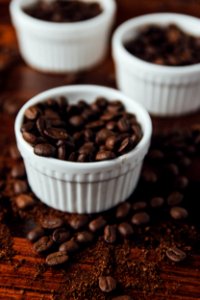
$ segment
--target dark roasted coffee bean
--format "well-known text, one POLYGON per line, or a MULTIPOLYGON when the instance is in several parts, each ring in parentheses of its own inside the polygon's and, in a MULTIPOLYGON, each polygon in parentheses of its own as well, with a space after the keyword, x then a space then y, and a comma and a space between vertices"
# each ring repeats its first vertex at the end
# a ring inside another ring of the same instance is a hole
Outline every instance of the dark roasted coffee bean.
POLYGON ((191 159, 187 157, 182 157, 179 161, 179 165, 182 167, 189 167, 191 164, 191 159))
POLYGON ((34 120, 38 117, 39 113, 39 109, 35 106, 31 106, 33 107, 30 107, 26 109, 24 114, 27 119, 30 120, 34 120))
POLYGON ((44 130, 44 134, 49 138, 57 140, 64 140, 68 139, 69 136, 65 129, 59 128, 48 128, 44 130))
POLYGON ((124 237, 127 237, 133 234, 133 229, 131 225, 129 223, 125 222, 120 224, 119 223, 118 229, 119 233, 124 237))
POLYGON ((104 239, 107 243, 111 244, 115 243, 117 237, 116 226, 117 225, 107 225, 104 230, 104 239))
POLYGON ((117 124, 118 126, 119 131, 122 132, 126 132, 126 133, 130 131, 131 127, 131 125, 128 119, 124 118, 121 118, 118 122, 117 124))
POLYGON ((99 121, 94 121, 87 124, 86 123, 86 128, 89 129, 97 130, 103 127, 104 126, 104 122, 101 120, 97 120, 99 121))
POLYGON ((58 158, 61 160, 66 160, 68 152, 67 153, 66 146, 64 145, 62 145, 58 147, 58 158))
POLYGON ((56 229, 62 226, 63 226, 64 222, 64 220, 60 218, 51 216, 49 218, 48 216, 44 218, 41 222, 41 226, 45 229, 56 229))
POLYGON ((74 127, 79 128, 83 126, 85 121, 83 117, 79 115, 75 116, 72 116, 69 120, 69 124, 74 127))
POLYGON ((31 145, 35 145, 37 143, 38 139, 38 138, 35 134, 28 132, 23 132, 22 135, 25 141, 31 144, 31 145))
POLYGON ((172 248, 167 249, 166 254, 169 259, 174 262, 180 262, 186 259, 186 253, 176 247, 172 247, 172 248))
POLYGON ((183 219, 184 219, 188 217, 188 213, 187 210, 181 207, 172 207, 170 211, 170 214, 173 219, 178 219, 176 220, 183 219))
POLYGON ((44 118, 43 117, 39 117, 36 122, 36 125, 37 129, 42 136, 44 136, 44 131, 46 127, 46 122, 44 118))
POLYGON ((68 253, 72 253, 78 250, 79 248, 79 246, 77 242, 72 238, 72 239, 60 245, 59 250, 59 251, 63 251, 68 253))
POLYGON ((182 201, 184 196, 183 195, 183 194, 177 191, 172 192, 168 197, 167 200, 168 205, 173 206, 180 204, 182 201))
POLYGON ((99 287, 103 292, 107 293, 111 292, 116 289, 117 283, 115 279, 113 277, 109 276, 100 276, 99 279, 99 287))
POLYGON ((80 243, 86 243, 91 242, 94 238, 93 234, 91 232, 87 231, 82 231, 84 232, 79 232, 76 237, 77 241, 80 243))
POLYGON ((173 163, 170 163, 166 165, 165 170, 166 171, 171 175, 177 176, 179 173, 179 169, 177 165, 173 163))
POLYGON ((117 156, 113 153, 115 152, 109 151, 104 151, 102 150, 98 152, 97 153, 95 157, 96 161, 100 161, 113 159, 117 156))
POLYGON ((36 242, 35 242, 33 246, 34 250, 38 252, 39 253, 49 250, 53 245, 53 239, 52 241, 51 237, 48 236, 44 236, 42 237, 36 242))
POLYGON ((56 152, 56 148, 53 145, 45 143, 43 144, 37 144, 34 148, 34 153, 37 155, 47 157, 54 157, 56 152))
POLYGON ((15 199, 15 202, 18 208, 21 209, 25 209, 30 207, 34 205, 35 203, 35 201, 33 197, 27 194, 22 194, 18 195, 15 199))
POLYGON ((125 110, 125 108, 121 101, 117 100, 114 101, 110 102, 109 103, 107 109, 109 111, 113 113, 121 112, 121 111, 125 110))
POLYGON ((151 170, 147 170, 147 169, 142 172, 142 177, 145 182, 150 183, 156 183, 158 179, 158 178, 157 174, 153 171, 151 170))
POLYGON ((21 132, 23 133, 24 132, 28 132, 32 131, 35 125, 36 124, 32 121, 31 121, 24 123, 21 127, 21 132))
POLYGON ((105 226, 106 224, 106 220, 101 216, 99 216, 99 217, 93 220, 89 223, 89 229, 93 232, 95 232, 99 230, 105 226))
POLYGON ((26 175, 25 168, 23 163, 19 163, 19 164, 14 165, 12 169, 11 170, 11 174, 12 178, 18 178, 16 179, 21 178, 22 178, 26 175))
POLYGON ((69 219, 69 224, 74 230, 78 230, 84 226, 88 224, 89 220, 89 217, 86 215, 74 215, 71 219, 70 221, 69 219))
POLYGON ((20 152, 19 151, 16 145, 11 145, 9 149, 9 151, 11 158, 17 160, 21 158, 20 152))
POLYGON ((63 252, 59 251, 54 253, 49 254, 46 258, 46 261, 47 265, 51 266, 55 266, 63 264, 67 262, 69 258, 67 254, 65 253, 67 252, 63 252))
POLYGON ((86 154, 79 154, 77 158, 77 162, 88 162, 90 160, 88 155, 86 154))
POLYGON ((129 214, 131 207, 130 203, 129 202, 125 202, 125 203, 120 204, 117 209, 116 212, 116 218, 124 218, 129 214))
POLYGON ((183 176, 179 176, 176 180, 175 183, 175 187, 182 190, 188 187, 189 181, 187 177, 183 176))
POLYGON ((68 160, 72 162, 78 161, 77 160, 77 155, 78 157, 77 153, 73 152, 69 155, 68 160))
POLYGON ((113 121, 111 120, 116 120, 120 117, 119 116, 115 114, 110 112, 108 112, 104 113, 104 114, 100 116, 100 119, 106 122, 113 121))
POLYGON ((151 199, 150 204, 153 208, 161 207, 164 203, 164 199, 161 197, 155 197, 151 199))
POLYGON ((117 123, 114 121, 110 121, 106 124, 106 128, 111 131, 115 131, 117 128, 117 123))
POLYGON ((101 129, 101 130, 97 132, 96 137, 96 143, 99 144, 104 144, 107 138, 110 136, 114 135, 115 134, 111 131, 105 128, 101 129))
POLYGON ((31 241, 31 242, 35 242, 36 241, 40 238, 45 235, 44 229, 40 227, 35 227, 34 229, 30 231, 27 235, 27 239, 31 241))
POLYGON ((28 186, 26 182, 21 180, 18 180, 14 182, 14 186, 13 186, 15 194, 19 194, 26 193, 28 190, 28 186))
POLYGON ((105 142, 105 145, 107 149, 113 151, 119 146, 120 142, 120 141, 119 137, 115 136, 111 136, 107 138, 105 142))
POLYGON ((59 228, 55 230, 54 231, 52 237, 53 241, 60 244, 63 243, 68 240, 70 236, 70 232, 64 228, 59 228))
POLYGON ((91 129, 85 129, 83 133, 85 142, 90 142, 94 140, 94 134, 91 129))
POLYGON ((118 152, 121 154, 125 153, 129 151, 133 148, 133 143, 131 139, 131 138, 128 137, 124 139, 121 143, 119 147, 118 152))
POLYGON ((106 108, 108 104, 108 100, 106 98, 102 97, 98 97, 95 102, 95 103, 99 108, 104 109, 106 108))
POLYGON ((120 296, 118 296, 111 299, 113 300, 133 300, 133 298, 127 295, 122 295, 120 296))
POLYGON ((138 225, 142 225, 147 224, 150 220, 150 216, 145 212, 141 212, 139 213, 135 213, 137 214, 133 215, 132 220, 131 220, 133 224, 138 225))
POLYGON ((82 154, 88 155, 94 152, 95 151, 95 147, 94 143, 90 142, 85 143, 83 146, 81 146, 78 151, 81 155, 82 154))
POLYGON ((140 201, 133 203, 132 207, 134 211, 135 209, 137 211, 138 210, 142 210, 146 208, 147 207, 147 203, 144 201, 140 201))
POLYGON ((157 149, 153 149, 152 151, 151 149, 148 155, 148 158, 154 161, 159 161, 163 159, 164 158, 164 154, 161 150, 157 149))

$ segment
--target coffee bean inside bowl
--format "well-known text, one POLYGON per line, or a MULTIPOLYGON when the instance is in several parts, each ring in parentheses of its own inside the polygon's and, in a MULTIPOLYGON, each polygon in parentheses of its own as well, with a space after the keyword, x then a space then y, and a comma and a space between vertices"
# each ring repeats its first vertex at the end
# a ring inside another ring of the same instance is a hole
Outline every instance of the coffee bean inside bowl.
POLYGON ((102 13, 101 5, 97 2, 88 2, 77 0, 72 1, 58 0, 48 1, 44 0, 40 0, 31 5, 24 8, 24 12, 32 17, 46 21, 59 23, 66 22, 75 22, 84 21, 95 17, 102 13))
POLYGON ((97 161, 110 160, 127 153, 136 147, 142 137, 142 129, 136 118, 135 114, 126 111, 122 101, 109 101, 102 97, 100 97, 90 104, 81 99, 77 104, 68 104, 67 98, 61 105, 59 99, 48 99, 26 109, 24 113, 24 119, 21 128, 22 135, 25 141, 29 143, 33 148, 34 153, 39 156, 57 158, 61 160, 83 162, 93 162, 97 161), (109 130, 108 125, 111 121, 116 124, 109 130))
POLYGON ((170 24, 166 26, 160 26, 151 24, 141 28, 133 38, 125 42, 124 46, 128 52, 139 58, 148 62, 153 63, 158 65, 175 66, 185 66, 200 63, 200 36, 198 37, 185 32, 175 24, 170 24))

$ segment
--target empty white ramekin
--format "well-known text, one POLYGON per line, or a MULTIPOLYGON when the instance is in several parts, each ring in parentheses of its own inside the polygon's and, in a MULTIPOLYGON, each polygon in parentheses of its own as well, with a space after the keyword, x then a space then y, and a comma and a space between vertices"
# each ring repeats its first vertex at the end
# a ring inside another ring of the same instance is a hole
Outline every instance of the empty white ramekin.
POLYGON ((112 44, 113 57, 115 62, 118 87, 126 94, 130 97, 137 100, 151 113, 157 115, 170 116, 183 114, 197 110, 200 106, 200 64, 198 64, 187 66, 179 66, 175 67, 158 65, 147 62, 138 58, 127 51, 124 46, 124 42, 128 41, 136 35, 139 29, 150 24, 165 25, 173 23, 177 25, 186 32, 200 37, 200 20, 194 17, 173 13, 156 13, 137 17, 126 22, 119 27, 114 34, 112 44))
POLYGON ((70 71, 77 71, 89 68, 98 63, 103 59, 106 53, 110 33, 114 20, 116 5, 114 0, 96 0, 102 5, 103 11, 100 15, 94 18, 84 21, 72 23, 56 23, 39 20, 28 15, 24 12, 22 8, 36 2, 36 0, 12 0, 10 6, 10 10, 12 21, 16 29, 20 50, 23 57, 27 64, 41 71, 55 73, 60 73, 70 71))
POLYGON ((94 213, 106 210, 127 199, 135 189, 140 173, 144 157, 148 151, 152 130, 151 120, 145 109, 139 104, 116 90, 104 87, 89 85, 77 85, 71 86, 55 88, 42 93, 29 100, 21 109, 18 114, 15 123, 15 133, 18 147, 24 160, 29 183, 33 191, 41 201, 52 207, 63 211, 83 213, 94 213), (58 159, 41 157, 34 154, 33 149, 23 138, 20 129, 22 124, 24 113, 27 108, 39 102, 44 101, 50 97, 56 97, 62 95, 66 96, 70 103, 75 103, 80 99, 84 99, 89 103, 95 100, 99 96, 103 96, 110 100, 114 100, 118 99, 122 101, 128 111, 135 113, 143 131, 143 137, 136 147, 130 152, 115 159, 101 162, 83 163, 63 161, 58 159))

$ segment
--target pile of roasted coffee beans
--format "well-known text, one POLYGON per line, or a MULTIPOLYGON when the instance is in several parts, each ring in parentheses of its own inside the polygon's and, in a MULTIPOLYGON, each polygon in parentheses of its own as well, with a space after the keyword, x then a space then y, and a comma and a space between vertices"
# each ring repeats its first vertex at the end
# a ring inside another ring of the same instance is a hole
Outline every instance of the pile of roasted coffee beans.
POLYGON ((109 101, 102 97, 96 99, 93 103, 89 104, 82 99, 76 104, 70 105, 64 97, 56 99, 50 99, 46 101, 30 107, 25 112, 24 121, 21 127, 21 131, 24 139, 33 146, 35 155, 47 157, 54 157, 63 160, 78 162, 94 162, 113 159, 126 153, 133 149, 142 138, 142 130, 140 124, 138 123, 135 115, 126 111, 124 106, 121 101, 109 101))
POLYGON ((138 32, 137 36, 130 40, 125 43, 124 45, 128 52, 141 59, 152 63, 160 65, 175 66, 183 66, 195 64, 200 63, 200 36, 196 37, 182 31, 180 28, 173 24, 167 25, 169 26, 164 27, 156 25, 150 25, 143 28, 138 32))
POLYGON ((51 22, 75 22, 84 21, 95 17, 102 13, 102 9, 99 3, 94 1, 95 2, 88 2, 76 0, 72 1, 58 0, 50 1, 40 0, 32 5, 24 8, 24 11, 29 15, 35 18, 51 22))

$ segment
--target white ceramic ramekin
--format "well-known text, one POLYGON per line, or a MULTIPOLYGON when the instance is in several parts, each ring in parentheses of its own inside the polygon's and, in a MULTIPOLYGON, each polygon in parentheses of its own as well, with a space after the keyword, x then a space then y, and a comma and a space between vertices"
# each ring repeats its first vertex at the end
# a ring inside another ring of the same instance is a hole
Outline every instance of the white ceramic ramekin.
POLYGON ((197 110, 200 106, 200 64, 198 64, 187 66, 176 67, 156 65, 142 60, 134 56, 127 51, 124 46, 124 42, 129 40, 137 34, 139 28, 143 27, 150 24, 165 25, 172 23, 177 25, 186 32, 200 37, 200 20, 194 17, 173 13, 156 13, 137 17, 126 22, 119 27, 114 34, 112 43, 113 55, 116 67, 117 79, 118 87, 126 94, 130 97, 137 100, 151 113, 157 115, 170 116, 183 114, 197 110))
POLYGON ((24 13, 22 8, 35 2, 37 0, 12 0, 10 6, 10 10, 12 21, 16 29, 20 50, 25 61, 32 67, 44 72, 59 73, 70 71, 77 71, 89 68, 101 61, 105 56, 108 44, 108 40, 115 16, 116 5, 114 0, 97 0, 103 8, 103 12, 97 17, 84 21, 72 23, 56 23, 39 20, 24 13))
POLYGON ((15 123, 15 133, 18 147, 24 160, 29 183, 33 191, 41 201, 52 207, 63 211, 83 213, 94 213, 106 210, 127 199, 135 189, 140 173, 144 157, 148 151, 152 130, 151 121, 149 116, 145 109, 139 104, 116 90, 104 87, 89 85, 77 85, 57 88, 41 93, 30 100, 22 107, 17 116, 15 123), (26 108, 50 97, 56 97, 60 95, 66 96, 69 102, 74 103, 80 99, 84 99, 89 103, 95 100, 97 96, 104 96, 110 100, 114 100, 118 99, 122 101, 128 111, 135 113, 143 131, 143 136, 136 148, 124 155, 115 159, 108 161, 88 163, 83 163, 63 161, 57 159, 41 157, 34 154, 33 149, 23 138, 20 130, 26 108))

